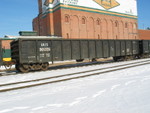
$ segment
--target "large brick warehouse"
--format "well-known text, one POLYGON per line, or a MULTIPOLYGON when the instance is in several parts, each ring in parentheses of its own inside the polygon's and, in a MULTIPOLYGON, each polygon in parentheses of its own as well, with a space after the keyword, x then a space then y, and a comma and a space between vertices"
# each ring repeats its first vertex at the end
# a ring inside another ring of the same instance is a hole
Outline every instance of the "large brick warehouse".
POLYGON ((38 35, 45 35, 47 36, 51 35, 60 36, 64 38, 71 39, 75 38, 82 39, 139 39, 138 35, 137 24, 137 5, 136 0, 38 0, 39 8, 39 12, 38 16, 34 19, 33 20, 33 30, 38 32, 38 35))

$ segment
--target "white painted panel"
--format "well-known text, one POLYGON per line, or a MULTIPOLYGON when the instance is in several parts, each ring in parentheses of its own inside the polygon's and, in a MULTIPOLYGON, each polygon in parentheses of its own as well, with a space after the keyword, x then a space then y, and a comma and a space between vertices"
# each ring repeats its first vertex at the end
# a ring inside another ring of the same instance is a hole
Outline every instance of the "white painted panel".
MULTIPOLYGON (((56 6, 56 5, 60 3, 66 5, 70 6, 68 5, 70 5, 89 8, 102 10, 107 11, 115 12, 120 13, 132 15, 137 16, 137 1, 135 0, 54 0, 53 3, 49 4, 49 6, 47 7, 52 8, 56 6)), ((43 0, 43 4, 45 1, 46 0, 43 0)), ((43 7, 45 7, 44 4, 43 7)))

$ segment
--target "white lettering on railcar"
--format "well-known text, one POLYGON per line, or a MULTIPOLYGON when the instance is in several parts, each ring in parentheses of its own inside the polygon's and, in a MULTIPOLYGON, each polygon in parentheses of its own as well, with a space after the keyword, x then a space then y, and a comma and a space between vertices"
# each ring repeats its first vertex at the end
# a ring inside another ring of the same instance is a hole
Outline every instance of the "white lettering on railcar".
POLYGON ((28 56, 29 59, 36 58, 36 56, 28 56))
POLYGON ((41 53, 43 54, 39 54, 40 58, 46 58, 50 57, 50 53, 41 53))
POLYGON ((46 53, 46 57, 50 57, 50 53, 46 53))
POLYGON ((130 52, 130 50, 131 49, 127 48, 126 52, 130 52))
POLYGON ((41 46, 44 47, 48 47, 48 43, 41 43, 41 46))
POLYGON ((51 48, 39 48, 39 51, 42 52, 46 52, 51 51, 51 48))
POLYGON ((43 58, 45 55, 44 54, 40 54, 40 58, 43 58))

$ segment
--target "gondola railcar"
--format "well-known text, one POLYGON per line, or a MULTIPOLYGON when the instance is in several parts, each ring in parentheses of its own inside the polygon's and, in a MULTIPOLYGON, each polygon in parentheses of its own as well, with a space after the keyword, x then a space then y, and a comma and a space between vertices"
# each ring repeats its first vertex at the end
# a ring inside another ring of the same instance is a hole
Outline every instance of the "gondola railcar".
POLYGON ((46 70, 49 66, 48 62, 71 60, 76 59, 77 61, 81 61, 86 58, 91 59, 102 58, 113 57, 115 61, 122 59, 137 57, 140 53, 139 46, 139 40, 99 40, 75 39, 71 39, 51 38, 45 38, 43 37, 39 38, 34 37, 30 38, 19 38, 11 43, 12 56, 12 60, 16 62, 16 69, 19 71, 23 72, 27 72, 31 70, 46 70))

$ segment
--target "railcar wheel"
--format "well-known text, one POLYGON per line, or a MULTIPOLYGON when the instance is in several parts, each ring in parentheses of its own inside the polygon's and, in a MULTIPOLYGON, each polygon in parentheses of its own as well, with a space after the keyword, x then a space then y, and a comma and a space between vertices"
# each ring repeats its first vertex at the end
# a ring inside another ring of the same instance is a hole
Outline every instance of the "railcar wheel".
POLYGON ((39 64, 33 64, 31 65, 30 66, 31 70, 40 70, 41 69, 41 65, 39 64))
POLYGON ((126 56, 125 59, 127 61, 133 60, 133 56, 126 56))
POLYGON ((29 72, 29 70, 30 70, 28 65, 26 64, 20 64, 18 67, 19 71, 25 73, 29 72))
POLYGON ((48 69, 49 65, 48 61, 47 63, 42 63, 41 66, 41 70, 45 71, 46 70, 48 69))
POLYGON ((124 61, 125 59, 125 57, 123 56, 119 56, 117 57, 113 57, 113 59, 115 62, 120 61, 124 61))
POLYGON ((96 58, 92 58, 92 62, 96 62, 98 60, 96 58))
POLYGON ((119 58, 117 57, 113 57, 113 59, 115 62, 119 61, 119 58))
POLYGON ((83 62, 84 59, 77 59, 76 62, 83 62))
POLYGON ((125 58, 125 61, 129 61, 130 59, 129 55, 128 57, 127 55, 125 58))

